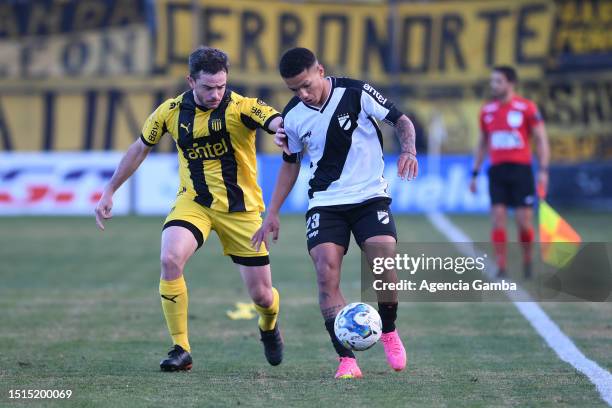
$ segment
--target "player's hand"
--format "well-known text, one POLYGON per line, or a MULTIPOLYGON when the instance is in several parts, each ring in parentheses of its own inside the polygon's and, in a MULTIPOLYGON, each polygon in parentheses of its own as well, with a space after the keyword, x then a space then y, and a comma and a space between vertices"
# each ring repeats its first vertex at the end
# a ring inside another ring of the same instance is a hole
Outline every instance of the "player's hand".
POLYGON ((109 194, 105 191, 99 201, 95 209, 96 223, 99 229, 103 230, 105 229, 103 221, 104 220, 112 218, 112 209, 113 203, 112 198, 112 194, 109 194))
POLYGON ((474 194, 477 193, 477 179, 476 177, 472 177, 470 181, 469 188, 470 192, 474 194))
POLYGON ((273 242, 276 242, 278 240, 280 227, 280 222, 278 214, 270 213, 265 217, 261 227, 255 232, 251 239, 251 245, 259 252, 262 242, 264 242, 267 249, 269 249, 269 234, 272 233, 273 242))
POLYGON ((537 177, 537 193, 539 198, 541 199, 545 199, 547 194, 548 184, 549 179, 548 176, 548 172, 546 171, 539 171, 537 177))
POLYGON ((277 129, 277 130, 274 136, 274 143, 284 151, 287 155, 291 155, 291 153, 288 146, 288 140, 287 136, 283 127, 282 126, 277 129))
POLYGON ((407 179, 408 181, 412 180, 416 178, 418 174, 418 164, 416 156, 414 153, 400 153, 398 160, 398 175, 402 180, 407 179))

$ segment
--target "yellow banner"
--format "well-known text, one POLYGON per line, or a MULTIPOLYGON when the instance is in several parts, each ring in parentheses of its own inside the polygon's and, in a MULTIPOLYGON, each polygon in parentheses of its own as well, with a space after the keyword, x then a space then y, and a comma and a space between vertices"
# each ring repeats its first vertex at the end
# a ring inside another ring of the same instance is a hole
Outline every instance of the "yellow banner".
POLYGON ((566 53, 574 56, 600 54, 608 54, 612 52, 612 37, 610 33, 612 26, 612 1, 607 0, 593 1, 557 0, 558 7, 557 20, 555 24, 555 34, 552 42, 553 55, 558 56, 566 53))
POLYGON ((183 73, 189 52, 200 43, 221 48, 228 52, 232 63, 232 73, 240 79, 253 78, 271 84, 279 82, 276 66, 285 49, 298 45, 312 49, 330 73, 363 78, 382 84, 426 80, 448 82, 484 79, 495 64, 512 64, 526 77, 540 76, 548 55, 556 3, 548 0, 486 1, 418 3, 403 3, 395 5, 341 4, 299 4, 276 1, 259 2, 242 0, 204 0, 198 1, 162 0, 157 2, 159 29, 156 64, 174 74, 183 73))
POLYGON ((47 0, 43 1, 0 1, 0 41, 9 40, 21 40, 33 37, 44 37, 62 34, 76 34, 92 30, 102 30, 110 28, 144 23, 146 19, 147 0, 107 0, 103 1, 65 0, 47 0))
MULTIPOLYGON (((164 100, 181 92, 175 87, 139 88, 122 87, 120 83, 88 88, 81 85, 76 89, 60 87, 56 89, 51 87, 26 93, 14 91, 5 92, 0 95, 0 150, 35 151, 124 150, 140 136, 143 121, 164 100)), ((170 151, 172 139, 167 136, 160 147, 160 151, 170 151)))
MULTIPOLYGON (((186 90, 187 86, 182 78, 159 81, 144 79, 140 81, 128 80, 102 82, 93 86, 86 81, 77 84, 58 81, 52 85, 46 82, 24 93, 22 86, 0 92, 0 150, 124 150, 139 136, 142 123, 159 103, 186 90)), ((537 103, 546 120, 554 160, 575 161, 597 158, 612 158, 612 107, 610 103, 612 92, 612 77, 557 82, 528 81, 523 84, 519 92, 537 103)), ((479 93, 467 85, 455 89, 463 95, 459 98, 433 97, 426 92, 406 93, 393 91, 392 86, 378 89, 387 95, 415 122, 420 152, 424 152, 434 124, 441 119, 447 134, 442 141, 442 151, 449 153, 470 153, 478 141, 478 111, 486 96, 485 87, 479 93)), ((292 95, 284 88, 241 84, 243 94, 261 96, 270 104, 281 110, 292 95)), ((385 148, 393 152, 397 142, 391 128, 383 125, 385 148)), ((258 141, 261 151, 276 152, 271 138, 262 133, 258 141)), ((170 151, 171 139, 166 137, 160 147, 160 151, 170 151)), ((239 84, 230 76, 230 81, 234 86, 239 84)))
MULTIPOLYGON (((610 1, 538 0, 441 1, 412 3, 377 1, 339 2, 304 2, 228 0, 159 0, 155 2, 155 30, 145 27, 132 6, 127 25, 118 25, 123 15, 117 7, 128 0, 109 1, 108 12, 89 12, 85 2, 54 0, 49 8, 50 20, 44 20, 40 5, 30 7, 26 25, 14 19, 13 7, 0 6, 0 119, 0 150, 125 150, 139 134, 142 123, 157 104, 186 90, 187 56, 197 45, 204 44, 224 49, 231 59, 229 86, 246 95, 260 97, 280 111, 291 97, 276 68, 283 51, 294 46, 305 46, 316 52, 329 74, 368 80, 401 108, 417 125, 420 151, 424 151, 434 127, 444 124, 443 153, 470 153, 478 138, 477 112, 488 95, 487 80, 493 64, 515 65, 521 78, 519 93, 537 102, 546 120, 554 159, 570 161, 612 157, 612 75, 601 70, 579 75, 580 70, 612 63, 610 1), (94 29, 83 31, 83 21, 89 21, 94 29), (115 25, 103 29, 99 28, 107 20, 115 25), (55 35, 33 36, 46 30, 55 35), (57 25, 59 21, 69 21, 68 26, 57 25)), ((393 151, 397 145, 391 128, 383 127, 386 150, 393 151)), ((271 139, 262 134, 258 140, 260 151, 276 152, 271 139)), ((171 150, 170 138, 165 138, 159 150, 171 150)))
POLYGON ((59 35, 44 37, 31 37, 21 40, 10 40, 0 41, 0 80, 39 80, 53 78, 106 77, 124 75, 150 75, 152 71, 151 38, 149 30, 142 23, 125 27, 87 32, 77 35, 59 35))

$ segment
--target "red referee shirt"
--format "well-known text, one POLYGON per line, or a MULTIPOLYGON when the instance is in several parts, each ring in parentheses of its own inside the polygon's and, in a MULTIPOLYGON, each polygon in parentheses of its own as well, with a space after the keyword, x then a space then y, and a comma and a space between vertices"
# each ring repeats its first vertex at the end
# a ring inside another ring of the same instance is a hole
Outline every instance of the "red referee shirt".
POLYGON ((541 122, 542 118, 534 102, 519 96, 515 96, 506 103, 498 101, 489 102, 482 107, 480 113, 480 127, 487 140, 492 165, 504 163, 531 164, 530 134, 533 128, 537 123, 541 122))

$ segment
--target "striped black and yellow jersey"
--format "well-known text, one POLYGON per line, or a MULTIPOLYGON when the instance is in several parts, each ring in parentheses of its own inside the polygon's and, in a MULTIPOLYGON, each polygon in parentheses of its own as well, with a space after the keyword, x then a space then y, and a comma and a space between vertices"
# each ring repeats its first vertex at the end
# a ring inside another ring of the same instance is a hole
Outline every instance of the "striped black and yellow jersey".
POLYGON ((221 103, 216 109, 210 110, 196 104, 191 90, 173 99, 166 100, 150 115, 143 126, 141 138, 146 145, 156 145, 165 133, 169 133, 174 139, 178 152, 180 184, 178 194, 187 196, 202 205, 218 211, 229 212, 252 211, 265 211, 261 190, 257 182, 257 169, 255 140, 256 128, 260 127, 269 132, 268 126, 271 120, 280 115, 276 110, 258 99, 244 97, 232 91, 227 90, 221 103))

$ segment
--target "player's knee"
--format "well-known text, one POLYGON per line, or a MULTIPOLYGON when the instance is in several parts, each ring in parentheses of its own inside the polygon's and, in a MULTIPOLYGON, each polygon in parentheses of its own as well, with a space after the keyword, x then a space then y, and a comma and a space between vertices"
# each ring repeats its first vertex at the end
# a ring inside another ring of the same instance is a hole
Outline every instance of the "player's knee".
POLYGON ((162 269, 162 277, 172 278, 175 279, 181 276, 184 264, 184 260, 180 256, 174 252, 168 251, 162 252, 160 260, 162 269))
POLYGON ((324 264, 326 265, 321 265, 321 268, 317 267, 317 280, 319 291, 328 292, 326 293, 333 292, 339 290, 340 283, 339 274, 339 269, 333 265, 329 264, 324 264))
POLYGON ((271 288, 263 285, 259 285, 251 289, 250 294, 253 302, 259 306, 267 308, 271 306, 273 302, 273 294, 271 288))
POLYGON ((322 276, 328 275, 338 271, 339 267, 338 263, 328 257, 318 257, 314 260, 314 264, 317 272, 317 275, 322 276))

